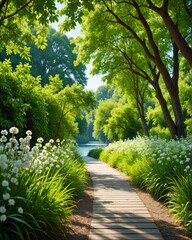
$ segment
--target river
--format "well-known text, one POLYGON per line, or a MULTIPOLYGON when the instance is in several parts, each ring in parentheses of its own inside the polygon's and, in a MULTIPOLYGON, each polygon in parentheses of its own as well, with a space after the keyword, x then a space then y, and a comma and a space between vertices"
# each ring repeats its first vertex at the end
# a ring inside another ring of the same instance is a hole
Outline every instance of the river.
POLYGON ((80 151, 81 156, 87 156, 88 152, 93 149, 102 148, 106 146, 106 144, 98 141, 90 141, 89 143, 85 144, 80 144, 79 149, 79 153, 80 151))

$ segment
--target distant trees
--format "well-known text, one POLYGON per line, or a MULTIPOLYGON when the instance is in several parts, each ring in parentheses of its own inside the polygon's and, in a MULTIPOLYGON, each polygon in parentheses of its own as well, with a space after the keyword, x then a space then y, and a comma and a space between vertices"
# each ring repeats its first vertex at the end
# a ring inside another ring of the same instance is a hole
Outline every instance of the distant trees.
POLYGON ((88 1, 79 2, 75 7, 73 2, 67 2, 63 11, 67 16, 64 26, 68 27, 73 26, 75 21, 81 22, 85 36, 77 38, 75 42, 77 46, 76 49, 79 54, 79 60, 86 62, 93 58, 93 73, 101 73, 105 74, 104 79, 109 82, 113 82, 120 86, 119 79, 130 79, 131 74, 137 75, 142 81, 148 81, 148 87, 153 87, 157 99, 162 111, 164 119, 172 138, 186 136, 186 129, 180 95, 179 81, 180 63, 181 58, 184 57, 190 66, 191 65, 192 53, 189 36, 191 31, 191 5, 186 1, 177 1, 173 3, 167 0, 157 1, 142 1, 138 0, 126 1, 110 1, 106 0, 98 1, 96 0, 91 3, 88 1), (125 68, 129 73, 125 75, 125 68))
POLYGON ((0 55, 0 60, 2 61, 7 58, 10 58, 12 63, 14 70, 20 62, 24 63, 28 62, 31 66, 31 73, 34 77, 41 76, 42 81, 40 82, 43 86, 49 83, 49 76, 59 74, 60 78, 63 82, 63 86, 75 84, 79 84, 85 87, 87 80, 85 73, 85 67, 81 62, 78 66, 74 66, 74 62, 77 56, 73 51, 75 44, 70 44, 70 40, 67 36, 60 33, 55 30, 50 28, 48 35, 46 36, 47 44, 46 48, 42 50, 38 48, 35 44, 29 44, 30 50, 30 62, 23 59, 18 55, 10 54, 12 55, 7 55, 4 50, 0 55))
POLYGON ((30 68, 29 64, 19 64, 13 72, 10 60, 5 61, 0 63, 0 129, 9 128, 12 126, 18 127, 22 133, 29 129, 33 131, 33 137, 35 139, 41 136, 47 140, 51 138, 55 139, 60 138, 71 138, 78 134, 78 127, 76 121, 76 116, 80 117, 82 115, 82 111, 89 110, 91 105, 94 104, 94 97, 92 92, 84 91, 81 86, 74 85, 63 88, 62 82, 58 75, 54 76, 55 77, 50 76, 50 84, 42 87, 40 83, 41 77, 33 77, 30 72, 30 68))
POLYGON ((34 140, 39 137, 43 137, 46 141, 51 138, 70 138, 76 136, 78 132, 78 125, 76 121, 76 117, 83 117, 82 112, 88 111, 95 101, 93 94, 88 91, 84 91, 83 88, 86 84, 85 67, 81 64, 75 68, 73 62, 77 55, 72 53, 74 46, 70 44, 70 40, 64 35, 49 28, 49 23, 58 20, 58 12, 55 1, 33 1, 35 0, 24 1, 4 0, 0 2, 0 23, 1 27, 0 36, 1 40, 0 47, 1 56, 0 69, 0 129, 8 128, 15 126, 19 128, 22 136, 27 129, 32 130, 34 140))
POLYGON ((93 136, 97 139, 106 142, 110 141, 110 142, 122 139, 134 138, 141 130, 141 122, 138 117, 138 113, 135 107, 135 104, 131 101, 126 99, 125 95, 119 92, 115 92, 111 98, 99 101, 98 107, 94 110, 94 121, 93 136))

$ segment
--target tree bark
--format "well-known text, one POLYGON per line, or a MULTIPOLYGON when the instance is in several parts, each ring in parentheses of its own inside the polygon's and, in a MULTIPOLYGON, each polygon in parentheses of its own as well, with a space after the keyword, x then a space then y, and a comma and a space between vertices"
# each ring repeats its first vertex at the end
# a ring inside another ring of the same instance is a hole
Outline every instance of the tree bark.
POLYGON ((149 8, 159 14, 163 20, 167 28, 170 33, 172 38, 175 42, 177 46, 180 50, 185 59, 187 60, 191 67, 192 67, 192 50, 188 44, 187 43, 185 39, 181 34, 178 28, 174 22, 173 21, 168 12, 168 2, 170 1, 164 1, 164 4, 160 8, 155 6, 152 2, 151 0, 147 0, 148 4, 149 4, 149 8))
POLYGON ((145 116, 144 106, 139 106, 141 107, 137 106, 138 110, 139 116, 141 119, 141 123, 144 134, 145 135, 147 136, 148 134, 148 127, 147 122, 145 116))
POLYGON ((167 104, 165 99, 164 98, 160 88, 158 84, 154 84, 153 86, 154 86, 156 93, 156 97, 158 100, 160 104, 164 117, 164 118, 166 122, 170 133, 172 138, 174 139, 178 136, 177 133, 177 128, 173 120, 167 107, 167 104))

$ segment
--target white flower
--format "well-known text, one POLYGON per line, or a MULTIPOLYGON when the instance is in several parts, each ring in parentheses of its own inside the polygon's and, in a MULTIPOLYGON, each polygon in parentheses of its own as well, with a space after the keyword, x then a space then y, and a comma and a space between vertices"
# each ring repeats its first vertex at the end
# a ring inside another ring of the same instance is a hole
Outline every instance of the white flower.
POLYGON ((7 201, 10 203, 8 204, 12 206, 15 205, 15 200, 14 199, 10 199, 7 201))
POLYGON ((27 152, 29 153, 25 153, 23 157, 23 161, 31 161, 33 157, 31 153, 27 152))
POLYGON ((9 130, 10 133, 13 134, 17 134, 19 131, 19 129, 15 127, 11 127, 9 130))
POLYGON ((14 178, 12 178, 9 180, 13 183, 17 183, 17 179, 13 177, 14 178))
POLYGON ((6 212, 6 208, 3 206, 1 206, 0 209, 0 213, 5 213, 6 212))
POLYGON ((12 147, 12 143, 10 142, 8 142, 5 147, 7 148, 5 149, 11 149, 12 147))
POLYGON ((17 168, 20 167, 22 165, 22 161, 20 160, 16 160, 12 163, 15 165, 13 166, 17 168))
POLYGON ((185 169, 189 170, 190 168, 189 164, 188 167, 187 165, 185 169))
POLYGON ((0 221, 2 222, 6 221, 7 218, 6 215, 5 216, 4 214, 0 216, 0 221))
POLYGON ((9 182, 7 180, 3 180, 2 183, 3 188, 4 187, 8 187, 9 186, 9 182))
POLYGON ((33 154, 34 153, 38 153, 39 152, 39 148, 36 146, 35 145, 32 149, 33 154))
POLYGON ((15 165, 12 169, 13 174, 14 173, 18 173, 19 170, 17 166, 16 168, 15 165))
POLYGON ((26 135, 31 136, 32 135, 32 131, 28 130, 26 131, 26 135))
POLYGON ((5 193, 4 195, 3 193, 3 199, 6 200, 10 199, 10 194, 9 193, 5 193))
POLYGON ((3 135, 7 135, 8 133, 8 131, 6 130, 2 130, 1 133, 3 135))
POLYGON ((21 207, 18 208, 18 213, 23 214, 23 208, 21 207))
POLYGON ((9 139, 10 142, 16 144, 14 145, 18 145, 18 142, 16 138, 14 137, 13 137, 9 139))
POLYGON ((41 137, 36 140, 38 141, 36 142, 41 143, 45 140, 41 137))
POLYGON ((7 155, 3 154, 0 154, 0 168, 5 169, 8 167, 7 162, 8 162, 7 155))
POLYGON ((0 142, 4 143, 5 141, 6 143, 7 139, 4 135, 0 138, 0 142))
POLYGON ((26 138, 27 141, 29 142, 32 138, 29 134, 26 138))

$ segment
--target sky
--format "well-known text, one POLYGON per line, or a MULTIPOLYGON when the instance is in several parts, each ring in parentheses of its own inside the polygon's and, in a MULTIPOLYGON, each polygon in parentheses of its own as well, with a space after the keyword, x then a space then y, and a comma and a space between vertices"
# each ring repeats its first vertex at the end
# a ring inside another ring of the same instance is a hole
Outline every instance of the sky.
MULTIPOLYGON (((91 63, 90 63, 86 65, 86 69, 87 68, 85 73, 88 79, 87 82, 87 87, 86 85, 85 89, 90 90, 96 91, 99 86, 104 85, 104 84, 101 79, 102 77, 101 75, 97 75, 93 76, 90 74, 90 71, 92 67, 91 63)), ((71 32, 66 32, 66 35, 69 37, 75 38, 80 35, 80 26, 78 25, 75 29, 70 31, 71 32)), ((59 22, 51 24, 53 25, 51 26, 57 30, 58 29, 58 25, 63 19, 63 17, 62 16, 59 20, 59 22)), ((59 8, 59 5, 58 6, 59 8)))

